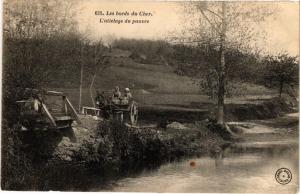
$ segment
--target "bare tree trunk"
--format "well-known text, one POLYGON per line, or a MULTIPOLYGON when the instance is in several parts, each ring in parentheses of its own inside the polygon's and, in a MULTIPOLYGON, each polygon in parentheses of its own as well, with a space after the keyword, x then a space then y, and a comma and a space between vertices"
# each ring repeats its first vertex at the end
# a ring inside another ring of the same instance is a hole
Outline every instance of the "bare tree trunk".
POLYGON ((95 80, 97 75, 98 69, 100 67, 97 67, 97 55, 96 57, 97 53, 96 47, 95 45, 94 52, 94 60, 95 72, 93 76, 92 81, 90 85, 90 95, 93 105, 94 108, 96 108, 96 106, 93 94, 93 88, 95 80))
POLYGON ((283 97, 282 96, 283 86, 283 82, 281 80, 280 84, 279 93, 279 98, 283 97))
POLYGON ((92 92, 94 82, 96 77, 97 72, 96 70, 93 76, 92 81, 93 82, 91 82, 89 90, 92 103, 94 108, 96 107, 95 102, 93 96, 93 90, 92 92))
POLYGON ((82 56, 83 58, 82 47, 81 49, 81 67, 80 76, 80 80, 79 95, 79 102, 78 109, 79 113, 81 109, 82 97, 82 89, 83 75, 83 60, 82 56))
POLYGON ((96 107, 95 101, 93 97, 93 89, 94 83, 96 79, 98 72, 101 73, 102 73, 102 72, 105 68, 104 59, 97 61, 97 51, 95 46, 94 55, 94 61, 95 71, 93 76, 92 81, 90 85, 89 92, 90 90, 90 96, 94 107, 96 107))
MULTIPOLYGON (((101 66, 97 67, 96 68, 96 69, 92 79, 92 81, 89 88, 90 95, 92 102, 94 108, 96 108, 95 99, 94 101, 93 94, 93 86, 97 76, 98 71, 99 73, 103 73, 102 72, 105 68, 106 67, 101 67, 103 68, 99 69, 100 67, 101 66)), ((100 64, 98 64, 98 65, 102 65, 100 64)), ((102 64, 103 65, 103 62, 102 64)))
POLYGON ((222 27, 220 37, 220 63, 219 70, 218 75, 219 73, 218 88, 218 102, 217 123, 223 125, 224 123, 224 105, 225 85, 225 49, 226 29, 226 20, 225 15, 226 7, 225 2, 222 2, 222 27))
POLYGON ((98 66, 97 68, 96 55, 96 47, 95 45, 94 52, 94 63, 95 69, 96 69, 92 79, 92 81, 89 88, 90 95, 92 103, 94 108, 96 108, 95 102, 93 96, 93 90, 92 92, 94 82, 97 74, 98 66))
POLYGON ((223 125, 224 123, 224 102, 225 84, 225 74, 224 69, 223 71, 225 64, 225 60, 224 51, 222 48, 221 53, 220 70, 219 74, 218 93, 218 106, 217 119, 217 123, 223 125))

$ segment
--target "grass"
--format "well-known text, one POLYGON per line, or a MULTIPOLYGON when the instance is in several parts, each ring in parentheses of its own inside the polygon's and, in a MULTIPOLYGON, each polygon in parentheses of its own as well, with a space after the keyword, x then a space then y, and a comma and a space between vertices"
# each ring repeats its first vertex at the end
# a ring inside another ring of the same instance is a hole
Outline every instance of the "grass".
MULTIPOLYGON (((145 94, 141 93, 140 90, 137 90, 132 92, 135 99, 139 104, 139 106, 164 106, 182 108, 206 108, 209 106, 214 104, 215 102, 206 95, 202 94, 195 94, 173 93, 157 93, 151 92, 153 93, 145 94)), ((251 95, 251 94, 239 96, 233 96, 229 98, 226 98, 225 103, 228 104, 254 104, 259 103, 274 96, 271 92, 270 94, 265 94, 262 92, 261 94, 251 95)), ((79 95, 79 88, 50 88, 53 90, 64 92, 69 98, 75 107, 78 107, 79 95)), ((92 101, 90 96, 89 89, 84 88, 82 92, 82 106, 92 106, 92 101)), ((105 92, 110 96, 112 91, 110 90, 105 92)), ((93 92, 95 97, 95 89, 93 92)))
MULTIPOLYGON (((128 87, 132 90, 133 96, 140 106, 166 107, 187 108, 207 109, 211 107, 215 102, 206 95, 204 91, 197 86, 192 79, 186 76, 181 76, 174 73, 174 68, 170 66, 138 63, 128 57, 126 51, 118 50, 118 55, 123 54, 125 55, 122 57, 114 57, 110 58, 110 66, 102 72, 99 72, 96 78, 94 85, 93 96, 95 96, 96 90, 105 91, 110 97, 113 87, 117 85, 123 90, 123 88, 128 87)), ((230 104, 246 104, 257 103, 274 96, 274 92, 258 85, 245 83, 232 83, 233 87, 233 95, 226 97, 225 103, 230 104)), ((60 88, 50 88, 53 90, 57 90, 66 93, 75 107, 78 107, 79 95, 79 84, 74 82, 69 88, 64 87, 64 80, 63 80, 60 88)), ((84 72, 84 88, 82 94, 82 106, 93 106, 88 87, 91 81, 92 73, 84 72)), ((200 79, 195 81, 200 82, 200 79)))
POLYGON ((194 85, 192 80, 188 77, 184 76, 180 76, 174 73, 172 68, 168 66, 163 66, 147 64, 143 64, 131 62, 131 64, 129 61, 127 65, 123 65, 115 64, 107 69, 105 71, 103 74, 98 76, 96 81, 95 88, 100 89, 108 89, 113 88, 116 84, 123 88, 125 87, 129 87, 136 90, 141 89, 149 90, 152 92, 175 93, 199 93, 200 91, 198 87, 194 85))

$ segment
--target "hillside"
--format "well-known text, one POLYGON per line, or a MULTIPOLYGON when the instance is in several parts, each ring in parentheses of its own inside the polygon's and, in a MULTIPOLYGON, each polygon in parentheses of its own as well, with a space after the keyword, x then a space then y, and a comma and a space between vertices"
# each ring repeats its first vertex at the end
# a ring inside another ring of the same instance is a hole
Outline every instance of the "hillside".
POLYGON ((135 90, 146 90, 151 92, 168 93, 198 93, 199 89, 192 81, 189 77, 184 76, 180 76, 174 73, 174 68, 170 66, 166 65, 161 65, 145 64, 137 62, 130 57, 130 53, 127 51, 117 49, 112 51, 109 61, 109 67, 105 70, 97 75, 95 85, 95 89, 103 90, 107 90, 111 89, 116 85, 120 86, 120 88, 129 87, 135 90))
MULTIPOLYGON (((109 57, 109 63, 108 68, 101 72, 98 72, 94 85, 94 93, 96 90, 108 92, 109 94, 115 86, 119 86, 121 90, 126 87, 130 88, 135 96, 154 96, 152 101, 156 101, 157 94, 198 94, 201 92, 198 86, 194 84, 192 79, 186 76, 181 76, 174 73, 174 68, 170 66, 162 65, 145 64, 136 62, 130 57, 130 52, 117 49, 112 52, 109 57), (155 96, 152 95, 155 93, 155 96)), ((55 80, 59 84, 54 84, 54 87, 50 85, 49 89, 53 89, 65 92, 70 95, 71 100, 76 104, 77 102, 79 90, 79 79, 70 83, 66 83, 72 78, 63 76, 64 80, 55 80)), ((88 89, 93 75, 93 71, 84 70, 83 91, 83 102, 88 105, 91 105, 90 95, 88 89)))
MULTIPOLYGON (((174 71, 174 67, 167 65, 162 65, 146 64, 139 62, 136 58, 130 57, 131 53, 125 50, 115 49, 108 55, 109 61, 108 68, 101 72, 99 71, 95 80, 93 92, 97 90, 104 91, 109 95, 114 87, 115 86, 119 86, 122 91, 124 87, 129 87, 140 105, 170 106, 180 108, 193 108, 191 105, 196 103, 198 108, 207 108, 206 104, 213 104, 212 100, 194 83, 200 81, 200 79, 196 80, 186 76, 177 75, 174 71)), ((241 84, 236 83, 236 90, 243 89, 239 92, 242 94, 247 94, 247 96, 232 96, 230 102, 243 102, 246 100, 253 101, 253 98, 268 99, 274 92, 265 88, 265 87, 252 84, 241 84)), ((67 79, 59 80, 59 87, 48 87, 51 89, 62 91, 68 94, 71 100, 76 106, 78 105, 79 89, 79 76, 76 82, 66 83, 66 81, 71 79, 64 77, 67 79)), ((92 106, 92 103, 89 91, 89 87, 94 72, 90 70, 84 70, 83 91, 82 101, 84 106, 92 106)))

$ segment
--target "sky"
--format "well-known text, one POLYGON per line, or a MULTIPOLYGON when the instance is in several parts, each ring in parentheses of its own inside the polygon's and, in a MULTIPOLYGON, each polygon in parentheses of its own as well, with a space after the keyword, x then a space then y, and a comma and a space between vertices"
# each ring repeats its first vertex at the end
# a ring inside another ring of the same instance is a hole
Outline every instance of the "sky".
MULTIPOLYGON (((78 4, 78 12, 76 19, 78 22, 80 31, 89 35, 93 39, 101 39, 110 40, 114 38, 120 38, 153 39, 164 39, 169 36, 173 32, 178 32, 183 28, 183 23, 191 21, 182 19, 184 14, 183 6, 175 2, 163 2, 153 1, 135 2, 113 1, 113 2, 94 0, 87 0, 78 4), (100 23, 100 17, 103 22, 106 19, 124 19, 149 20, 149 23, 134 23, 123 23, 119 24, 115 23, 100 23), (102 11, 105 15, 107 11, 112 12, 128 12, 129 16, 95 15, 95 11, 102 11), (151 13, 153 16, 131 16, 129 15, 134 11, 138 13, 151 13)), ((277 2, 277 11, 274 15, 276 19, 273 18, 268 20, 258 27, 256 30, 264 30, 268 35, 258 45, 259 48, 264 49, 267 53, 276 54, 280 52, 287 52, 292 55, 299 55, 299 2, 277 2)), ((274 4, 274 2, 269 3, 274 4)))

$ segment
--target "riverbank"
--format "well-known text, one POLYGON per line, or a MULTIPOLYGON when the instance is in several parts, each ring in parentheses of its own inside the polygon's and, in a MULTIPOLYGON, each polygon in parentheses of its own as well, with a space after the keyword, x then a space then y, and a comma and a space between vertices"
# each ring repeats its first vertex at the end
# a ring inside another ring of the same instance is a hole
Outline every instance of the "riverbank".
POLYGON ((231 122, 230 124, 240 128, 241 132, 239 141, 234 142, 220 150, 217 155, 207 155, 200 157, 196 157, 186 158, 182 160, 163 164, 158 168, 154 170, 147 170, 135 175, 128 176, 114 182, 106 188, 98 187, 91 188, 92 191, 129 192, 144 192, 169 193, 173 192, 190 193, 197 193, 201 192, 212 193, 296 193, 298 189, 299 171, 299 152, 298 113, 294 114, 287 114, 277 118, 260 120, 254 120, 243 122, 231 122), (282 167, 289 169, 293 177, 288 184, 282 185, 276 181, 274 174, 282 167))
MULTIPOLYGON (((171 162, 190 157, 199 157, 205 155, 213 154, 219 150, 228 143, 222 139, 219 135, 211 131, 207 127, 207 121, 190 124, 173 126, 164 128, 154 127, 148 127, 140 128, 121 125, 117 123, 105 122, 101 122, 95 131, 94 135, 89 135, 95 140, 86 141, 78 152, 70 152, 77 154, 70 156, 71 159, 70 164, 75 162, 81 163, 83 168, 88 170, 81 175, 85 178, 83 187, 71 183, 67 190, 88 190, 95 185, 102 185, 104 190, 107 184, 132 174, 137 174, 146 169, 153 169, 158 168, 161 164, 171 162)), ((60 185, 57 190, 65 190, 64 186, 60 185)), ((86 122, 85 117, 83 124, 86 122)))
MULTIPOLYGON (((138 173, 145 169, 158 167, 163 163, 175 161, 183 158, 196 157, 208 155, 213 155, 229 143, 217 130, 212 130, 213 123, 211 119, 205 119, 198 121, 195 119, 180 123, 174 122, 158 123, 154 125, 133 127, 112 122, 95 120, 92 116, 84 115, 80 115, 81 124, 74 124, 72 129, 53 131, 35 131, 19 132, 11 130, 18 141, 6 146, 11 146, 8 150, 12 150, 14 155, 21 155, 24 159, 20 162, 16 162, 5 164, 11 167, 4 170, 10 180, 6 181, 2 181, 2 188, 9 190, 11 188, 19 190, 63 190, 86 191, 97 182, 97 185, 103 185, 107 182, 119 179, 133 173, 138 173), (11 176, 10 171, 18 171, 15 175, 11 176)), ((276 114, 269 114, 271 116, 291 110, 287 102, 272 100, 269 111, 277 110, 276 114)), ((10 158, 5 161, 9 161, 13 158, 7 153, 10 158)), ((259 113, 268 109, 263 108, 259 113)))
POLYGON ((141 128, 122 125, 114 122, 102 121, 96 121, 93 117, 86 115, 80 116, 82 124, 74 124, 72 129, 56 131, 32 131, 14 132, 17 141, 8 149, 24 157, 24 161, 10 164, 6 163, 10 168, 3 170, 8 178, 14 179, 17 175, 11 176, 9 170, 17 170, 22 172, 16 180, 4 180, 2 183, 2 189, 33 190, 66 190, 83 191, 88 190, 91 185, 95 184, 94 181, 105 182, 125 176, 129 172, 136 172, 146 168, 155 168, 163 163, 177 160, 185 157, 200 156, 213 152, 226 143, 218 134, 214 133, 208 129, 206 121, 191 123, 184 126, 179 124, 179 129, 176 123, 165 128, 157 127, 145 127, 141 128))
MULTIPOLYGON (((293 112, 297 112, 298 108, 298 103, 296 98, 285 95, 281 98, 268 96, 264 98, 257 96, 251 96, 247 98, 231 98, 226 100, 225 107, 225 115, 226 121, 241 121, 257 119, 262 119, 275 118, 283 114, 293 112)), ((150 105, 146 105, 139 107, 141 114, 139 118, 140 122, 148 123, 162 121, 166 121, 189 122, 197 120, 203 120, 210 117, 214 116, 217 110, 216 109, 217 105, 210 102, 205 101, 203 102, 190 102, 190 104, 184 104, 186 105, 179 104, 168 104, 150 105)))

